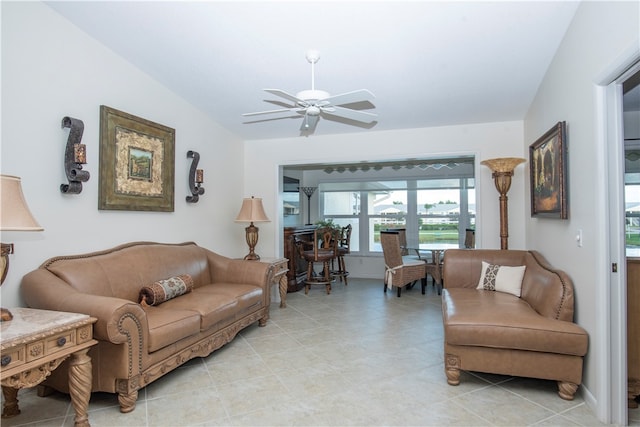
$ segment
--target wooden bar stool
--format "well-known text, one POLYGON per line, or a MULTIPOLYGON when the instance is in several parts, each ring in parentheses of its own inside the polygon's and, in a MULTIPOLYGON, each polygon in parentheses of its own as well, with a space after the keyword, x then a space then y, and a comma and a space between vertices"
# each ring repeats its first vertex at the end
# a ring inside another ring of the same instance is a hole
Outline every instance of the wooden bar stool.
POLYGON ((341 228, 339 236, 337 251, 337 256, 335 259, 337 260, 338 268, 337 270, 333 270, 333 260, 332 263, 332 274, 347 286, 348 285, 347 278, 349 273, 346 269, 345 259, 344 256, 350 253, 350 242, 352 229, 352 225, 350 224, 341 228))
POLYGON ((295 242, 301 258, 308 262, 307 275, 305 282, 305 294, 308 294, 311 285, 324 285, 328 295, 331 291, 331 284, 335 279, 330 267, 332 261, 337 258, 338 250, 339 231, 329 227, 318 228, 314 232, 314 239, 310 242, 306 242, 296 239, 295 242), (322 270, 321 274, 315 274, 314 267, 314 263, 322 263, 322 270))

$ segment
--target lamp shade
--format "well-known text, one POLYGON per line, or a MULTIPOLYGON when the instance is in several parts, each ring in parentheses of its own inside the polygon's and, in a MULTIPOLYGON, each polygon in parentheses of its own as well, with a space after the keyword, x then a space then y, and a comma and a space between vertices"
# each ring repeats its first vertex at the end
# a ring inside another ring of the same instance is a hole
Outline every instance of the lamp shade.
POLYGON ((19 177, 2 174, 1 176, 1 188, 0 197, 1 201, 0 214, 0 230, 5 231, 42 231, 43 229, 37 222, 31 213, 24 197, 21 185, 21 180, 19 177))
POLYGON ((251 198, 244 198, 243 201, 240 212, 234 222, 268 222, 270 221, 266 215, 263 206, 261 198, 256 198, 252 196, 251 198))
POLYGON ((481 161, 481 164, 486 166, 490 168, 493 172, 502 173, 512 172, 516 166, 527 161, 523 158, 506 157, 504 158, 498 158, 481 161))

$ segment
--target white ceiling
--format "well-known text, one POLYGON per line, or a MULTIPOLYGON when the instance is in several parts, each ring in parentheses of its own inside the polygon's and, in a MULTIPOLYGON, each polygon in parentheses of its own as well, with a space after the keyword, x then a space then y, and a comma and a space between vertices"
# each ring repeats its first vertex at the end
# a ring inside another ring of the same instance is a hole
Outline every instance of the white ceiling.
MULTIPOLYGON (((242 113, 279 108, 264 100, 280 100, 262 89, 277 88, 293 94, 311 87, 310 66, 304 57, 307 50, 318 49, 321 57, 315 68, 315 87, 333 95, 358 89, 367 89, 374 93, 376 109, 366 111, 378 114, 377 123, 369 129, 374 131, 500 121, 522 120, 578 6, 578 2, 560 1, 412 1, 289 1, 207 1, 54 1, 46 3, 86 32, 196 106, 225 128, 247 140, 294 137, 300 134, 301 118, 273 120, 249 123, 242 113)), ((322 119, 315 130, 317 135, 367 131, 367 128, 322 119)), ((282 116, 261 116, 263 120, 282 116)))

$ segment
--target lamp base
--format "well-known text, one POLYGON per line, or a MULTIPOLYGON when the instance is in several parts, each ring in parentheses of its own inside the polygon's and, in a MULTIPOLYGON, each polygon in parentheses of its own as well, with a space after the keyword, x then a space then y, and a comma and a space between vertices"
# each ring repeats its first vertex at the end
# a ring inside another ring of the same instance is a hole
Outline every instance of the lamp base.
POLYGON ((0 317, 0 322, 9 321, 13 319, 13 315, 12 314, 9 310, 4 308, 0 308, 1 312, 0 317))
POLYGON ((258 231, 259 233, 259 228, 257 227, 251 222, 249 226, 245 228, 246 234, 246 241, 249 247, 250 251, 244 258, 246 260, 258 260, 260 259, 259 255, 254 252, 255 247, 257 244, 259 236, 258 231))
POLYGON ((248 254, 244 257, 244 260, 260 260, 260 256, 257 254, 253 252, 252 252, 248 254))
MULTIPOLYGON (((0 253, 0 287, 5 280, 9 267, 9 255, 13 253, 13 244, 8 244, 2 243, 0 253)), ((12 320, 13 316, 9 310, 1 307, 0 322, 12 320)))

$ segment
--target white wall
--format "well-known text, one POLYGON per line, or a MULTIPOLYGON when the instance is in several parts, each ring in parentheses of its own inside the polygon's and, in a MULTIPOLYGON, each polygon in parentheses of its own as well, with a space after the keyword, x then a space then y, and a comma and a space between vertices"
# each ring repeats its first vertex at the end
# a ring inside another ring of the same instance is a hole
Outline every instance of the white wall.
MULTIPOLYGON (((593 394, 596 401, 606 401, 606 397, 596 394, 604 388, 598 383, 599 371, 598 349, 605 345, 604 337, 598 334, 599 326, 604 320, 599 314, 596 288, 608 285, 599 279, 608 262, 607 252, 608 242, 599 240, 600 228, 608 225, 602 222, 608 209, 602 183, 605 160, 602 155, 606 150, 599 146, 597 128, 599 121, 597 115, 596 83, 599 75, 616 62, 618 57, 631 47, 639 47, 639 2, 582 2, 558 50, 524 122, 524 149, 559 121, 566 121, 568 137, 568 170, 569 220, 528 219, 526 223, 526 240, 529 248, 539 250, 555 265, 565 270, 574 281, 576 298, 576 322, 588 330, 590 337, 590 349, 587 356, 583 380, 586 388, 593 394), (578 229, 583 229, 583 247, 578 247, 574 238, 578 229)), ((530 189, 526 182, 526 193, 530 189)), ((530 211, 527 205, 527 217, 530 211)))
MULTIPOLYGON (((481 160, 497 157, 525 157, 522 122, 491 123, 379 132, 372 131, 343 135, 300 137, 285 139, 247 141, 245 155, 245 187, 248 193, 263 198, 267 212, 276 212, 268 226, 261 225, 258 253, 268 255, 282 252, 282 233, 280 203, 278 203, 279 165, 292 165, 331 162, 335 163, 463 155, 472 154, 476 155, 477 187, 477 223, 480 228, 478 246, 486 248, 500 248, 498 195, 489 169, 479 164, 481 160)), ((522 191, 526 177, 524 166, 519 166, 516 170, 511 190, 509 194, 510 248, 520 249, 525 247, 524 220, 524 206, 527 199, 522 191)), ((358 259, 352 256, 347 260, 349 273, 355 277, 368 277, 381 278, 385 266, 380 258, 358 259)))
POLYGON ((37 233, 3 233, 2 242, 15 244, 15 254, 10 256, 10 271, 1 291, 3 307, 23 306, 19 293, 19 279, 49 257, 105 249, 128 241, 147 240, 166 242, 194 241, 228 256, 242 256, 246 250, 243 226, 233 222, 241 204, 243 171, 243 143, 169 90, 79 30, 44 4, 37 2, 2 2, 2 123, 1 172, 22 177, 24 192, 33 213, 46 231, 37 233), (99 105, 106 105, 175 129, 175 212, 98 211, 99 105), (85 167, 92 175, 79 195, 63 195, 58 186, 65 182, 63 159, 69 129, 61 129, 61 121, 66 115, 82 120, 85 126, 82 142, 87 146, 88 163, 85 167), (184 199, 189 193, 187 177, 191 161, 185 154, 190 149, 201 153, 200 168, 204 169, 206 192, 197 204, 187 204, 184 199))

